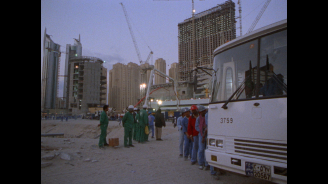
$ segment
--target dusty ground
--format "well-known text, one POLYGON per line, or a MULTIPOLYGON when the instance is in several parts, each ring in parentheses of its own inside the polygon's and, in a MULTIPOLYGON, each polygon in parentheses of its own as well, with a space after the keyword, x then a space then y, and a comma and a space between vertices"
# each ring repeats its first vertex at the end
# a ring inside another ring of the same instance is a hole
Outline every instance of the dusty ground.
POLYGON ((179 153, 178 148, 178 130, 172 126, 171 122, 167 122, 167 126, 163 130, 162 137, 163 141, 158 141, 150 138, 150 141, 144 144, 139 144, 133 140, 134 148, 123 148, 123 127, 119 126, 117 121, 110 121, 109 124, 107 139, 111 137, 119 137, 120 146, 117 148, 107 147, 103 150, 98 148, 98 144, 100 129, 98 126, 99 121, 77 119, 79 120, 70 120, 62 122, 58 120, 41 120, 41 133, 64 133, 64 137, 60 138, 56 137, 41 137, 41 183, 113 183, 172 184, 190 184, 194 183, 201 184, 207 184, 211 183, 222 184, 273 184, 266 181, 229 172, 220 176, 220 180, 216 180, 210 176, 210 171, 199 170, 197 165, 191 165, 189 160, 185 161, 178 157, 179 153))

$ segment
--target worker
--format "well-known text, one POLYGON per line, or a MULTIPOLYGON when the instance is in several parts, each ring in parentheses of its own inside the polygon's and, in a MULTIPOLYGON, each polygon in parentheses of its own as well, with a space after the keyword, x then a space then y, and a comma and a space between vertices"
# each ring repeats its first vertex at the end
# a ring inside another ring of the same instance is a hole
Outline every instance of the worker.
POLYGON ((188 128, 187 130, 193 145, 192 148, 191 161, 191 165, 194 165, 197 161, 198 145, 199 142, 198 137, 199 132, 195 129, 195 126, 196 120, 198 117, 198 107, 195 105, 193 105, 191 106, 192 116, 189 117, 188 128))
POLYGON ((161 111, 160 107, 156 112, 155 117, 155 123, 156 141, 164 141, 161 139, 162 133, 162 129, 163 125, 165 128, 166 124, 165 121, 164 116, 161 112, 161 111))
POLYGON ((183 146, 184 138, 184 134, 182 130, 182 121, 185 116, 185 112, 189 110, 185 108, 181 108, 180 111, 181 116, 180 117, 179 116, 177 120, 177 124, 179 135, 179 151, 180 153, 179 158, 182 158, 183 156, 183 146))
POLYGON ((138 125, 137 123, 136 116, 138 112, 138 108, 134 108, 133 116, 134 120, 133 127, 133 140, 137 141, 137 136, 138 128, 137 124, 138 125))
POLYGON ((151 110, 149 113, 148 111, 148 116, 149 126, 149 130, 153 131, 152 132, 152 137, 150 138, 154 138, 154 123, 155 117, 153 116, 151 110))
POLYGON ((98 128, 100 125, 101 133, 99 139, 99 145, 98 143, 99 148, 103 149, 105 145, 106 146, 110 145, 106 142, 107 131, 108 125, 109 120, 108 119, 107 112, 109 108, 109 106, 108 105, 104 105, 103 108, 103 112, 101 113, 100 120, 100 124, 98 124, 98 128))
POLYGON ((198 138, 200 139, 198 140, 199 146, 198 153, 199 161, 198 159, 199 169, 203 170, 205 165, 205 170, 209 170, 209 166, 207 162, 206 161, 204 153, 206 147, 207 129, 207 125, 205 119, 207 113, 207 109, 204 106, 200 105, 198 106, 199 116, 196 121, 195 128, 199 133, 198 138))
POLYGON ((193 146, 191 141, 190 138, 190 137, 187 130, 188 130, 188 126, 189 122, 190 112, 189 108, 185 108, 187 109, 183 112, 184 117, 185 116, 182 120, 182 130, 184 134, 184 160, 187 161, 188 159, 188 157, 189 155, 191 159, 191 155, 192 147, 193 146))
POLYGON ((140 114, 137 114, 136 118, 137 118, 139 124, 138 128, 139 126, 138 136, 139 134, 139 141, 137 142, 141 143, 145 143, 145 141, 147 141, 148 136, 149 135, 145 134, 145 130, 146 124, 148 127, 148 115, 146 111, 147 107, 147 105, 144 105, 142 110, 140 110, 140 114))
POLYGON ((134 106, 132 105, 131 104, 128 108, 128 112, 126 112, 122 120, 124 129, 124 147, 128 148, 130 147, 134 147, 134 145, 132 145, 132 132, 134 120, 133 118, 133 114, 134 106), (129 138, 129 142, 128 144, 128 140, 129 138))

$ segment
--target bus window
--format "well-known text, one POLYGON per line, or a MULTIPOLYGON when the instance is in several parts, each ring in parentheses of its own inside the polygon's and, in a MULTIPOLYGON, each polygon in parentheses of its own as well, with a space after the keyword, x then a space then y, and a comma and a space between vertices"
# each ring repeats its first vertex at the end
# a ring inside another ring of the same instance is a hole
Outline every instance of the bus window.
POLYGON ((228 98, 232 95, 233 91, 233 81, 232 70, 229 66, 229 68, 227 68, 226 73, 226 78, 225 76, 226 81, 225 82, 226 86, 225 87, 225 98, 228 98))
POLYGON ((287 30, 285 30, 280 32, 266 36, 261 38, 260 56, 260 86, 259 97, 265 97, 274 96, 287 95, 287 30))
POLYGON ((251 41, 222 52, 215 56, 214 61, 214 69, 217 71, 216 76, 216 80, 214 79, 213 89, 214 91, 212 99, 213 102, 219 101, 223 101, 228 100, 233 93, 242 85, 242 87, 234 97, 233 100, 240 99, 254 98, 255 94, 256 72, 257 64, 258 40, 251 41))

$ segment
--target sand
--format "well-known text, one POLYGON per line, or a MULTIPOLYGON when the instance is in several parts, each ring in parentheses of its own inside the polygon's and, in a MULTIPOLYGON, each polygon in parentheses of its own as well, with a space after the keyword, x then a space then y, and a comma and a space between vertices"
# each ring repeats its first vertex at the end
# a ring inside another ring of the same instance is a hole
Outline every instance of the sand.
POLYGON ((100 121, 76 119, 62 122, 59 120, 41 120, 41 133, 64 133, 64 137, 41 137, 41 183, 98 183, 136 183, 149 184, 153 183, 160 184, 181 184, 188 183, 207 184, 211 183, 230 184, 249 184, 272 183, 266 181, 229 172, 221 175, 219 180, 215 180, 208 171, 198 169, 198 164, 191 165, 189 160, 185 162, 183 158, 179 158, 178 143, 178 133, 177 128, 174 128, 171 122, 166 122, 167 126, 163 128, 162 137, 163 141, 157 141, 155 139, 150 138, 148 143, 142 144, 133 141, 135 147, 125 148, 123 145, 124 130, 117 121, 109 121, 107 140, 111 137, 118 137, 120 145, 116 148, 110 147, 105 147, 105 149, 99 149, 98 145, 100 130, 97 126, 100 121))

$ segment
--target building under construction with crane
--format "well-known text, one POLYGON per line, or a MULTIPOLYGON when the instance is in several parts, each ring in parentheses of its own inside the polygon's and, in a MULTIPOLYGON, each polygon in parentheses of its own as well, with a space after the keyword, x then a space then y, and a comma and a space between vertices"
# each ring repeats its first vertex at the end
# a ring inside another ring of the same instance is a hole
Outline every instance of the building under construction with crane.
MULTIPOLYGON (((212 68, 213 64, 213 51, 219 46, 236 38, 235 3, 231 0, 229 0, 224 3, 207 10, 194 15, 194 30, 193 27, 193 17, 189 18, 178 24, 179 36, 179 81, 194 82, 194 73, 191 71, 197 67, 203 67, 212 68), (195 37, 193 33, 193 29, 195 33, 195 37)), ((196 75, 197 79, 197 87, 194 87, 194 92, 204 95, 207 86, 203 86, 208 83, 208 76, 199 69, 196 75)))

